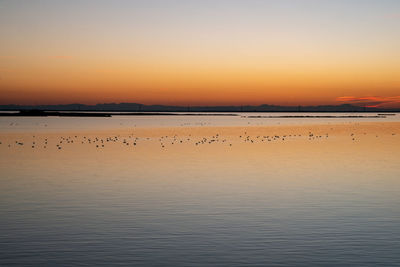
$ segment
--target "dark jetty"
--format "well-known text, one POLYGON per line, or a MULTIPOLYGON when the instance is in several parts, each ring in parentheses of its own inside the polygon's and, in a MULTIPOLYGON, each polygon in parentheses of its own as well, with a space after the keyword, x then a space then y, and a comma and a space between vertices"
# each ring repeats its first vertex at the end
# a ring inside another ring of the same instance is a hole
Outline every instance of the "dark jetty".
POLYGON ((272 116, 246 116, 246 118, 385 118, 386 116, 382 114, 378 114, 380 115, 336 115, 338 116, 330 115, 298 115, 300 116, 292 115, 272 116))

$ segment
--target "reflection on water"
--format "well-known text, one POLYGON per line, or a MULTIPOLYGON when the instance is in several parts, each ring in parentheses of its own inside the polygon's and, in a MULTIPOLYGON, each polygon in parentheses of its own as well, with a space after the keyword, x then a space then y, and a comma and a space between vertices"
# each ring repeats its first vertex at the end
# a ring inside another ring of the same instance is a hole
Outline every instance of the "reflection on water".
POLYGON ((78 264, 101 265, 121 264, 154 265, 319 265, 397 265, 400 261, 400 150, 400 129, 398 123, 361 123, 341 124, 253 127, 201 127, 110 129, 106 131, 46 132, 4 132, 0 134, 0 256, 0 265, 73 265, 78 264))
MULTIPOLYGON (((140 127, 197 127, 212 126, 216 127, 229 126, 248 126, 307 125, 333 124, 363 122, 400 122, 400 115, 395 113, 381 116, 379 113, 331 113, 327 112, 319 113, 282 113, 278 112, 268 113, 261 113, 253 112, 251 113, 217 113, 228 115, 226 116, 131 116, 97 117, 88 118, 86 117, 0 117, 0 128, 2 132, 54 132, 77 130, 81 131, 96 130, 123 129, 140 127), (353 116, 359 116, 359 118, 350 118, 353 116), (314 116, 314 118, 307 118, 307 116, 314 116), (294 118, 290 118, 290 116, 298 116, 294 118)), ((183 113, 176 112, 178 115, 183 113)))

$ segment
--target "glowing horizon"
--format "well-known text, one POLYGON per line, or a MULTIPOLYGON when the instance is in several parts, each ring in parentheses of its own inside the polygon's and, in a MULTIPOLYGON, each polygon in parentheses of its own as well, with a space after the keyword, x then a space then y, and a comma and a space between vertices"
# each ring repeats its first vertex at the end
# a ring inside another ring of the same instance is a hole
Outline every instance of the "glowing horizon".
POLYGON ((253 105, 264 104, 287 105, 315 105, 352 103, 358 105, 385 107, 400 107, 400 36, 398 32, 400 25, 400 2, 393 0, 374 1, 278 0, 263 1, 253 0, 180 1, 176 0, 152 1, 122 1, 1 1, 0 6, 0 104, 46 104, 132 102, 147 104, 186 105, 253 105))

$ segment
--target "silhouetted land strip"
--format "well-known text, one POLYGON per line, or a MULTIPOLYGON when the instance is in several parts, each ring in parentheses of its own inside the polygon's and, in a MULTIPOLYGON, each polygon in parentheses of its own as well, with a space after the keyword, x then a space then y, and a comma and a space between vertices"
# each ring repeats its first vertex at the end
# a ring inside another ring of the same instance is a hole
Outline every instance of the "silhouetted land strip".
MULTIPOLYGON (((225 113, 184 113, 162 112, 86 112, 64 111, 54 111, 32 110, 23 110, 14 113, 6 112, 0 112, 0 116, 7 117, 18 117, 22 116, 27 117, 46 117, 50 116, 67 117, 101 117, 124 116, 239 116, 239 114, 225 113)), ((379 114, 377 115, 271 115, 243 116, 241 117, 250 118, 316 118, 384 118, 387 116, 384 114, 379 114)), ((390 115, 396 115, 394 114, 387 114, 390 115)))
POLYGON ((94 113, 78 112, 64 112, 52 111, 32 110, 22 110, 16 113, 0 113, 0 116, 26 116, 31 117, 29 116, 36 117, 59 116, 78 117, 110 117, 112 116, 108 113, 102 113, 98 112, 94 113))
POLYGON ((32 110, 22 110, 17 113, 1 113, 0 111, 0 116, 7 117, 16 117, 20 116, 31 117, 46 117, 50 116, 67 117, 102 117, 123 116, 238 116, 237 114, 233 114, 219 113, 215 114, 203 113, 177 113, 155 112, 70 112, 54 111, 32 110))
POLYGON ((294 115, 290 115, 274 116, 245 116, 248 118, 385 118, 387 117, 381 114, 379 115, 347 115, 339 116, 341 115, 336 116, 330 115, 314 115, 316 116, 302 115, 298 116, 294 115))

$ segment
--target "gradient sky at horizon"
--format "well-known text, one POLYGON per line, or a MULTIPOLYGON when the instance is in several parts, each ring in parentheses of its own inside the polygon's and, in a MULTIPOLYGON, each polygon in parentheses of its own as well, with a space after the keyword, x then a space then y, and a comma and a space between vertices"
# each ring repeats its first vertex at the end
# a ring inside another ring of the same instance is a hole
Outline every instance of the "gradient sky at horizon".
POLYGON ((82 1, 38 1, 0 0, 0 104, 38 104, 124 102, 137 102, 148 104, 206 105, 257 104, 305 105, 312 104, 336 104, 346 102, 375 106, 400 107, 400 1, 392 0, 204 0, 82 1))

